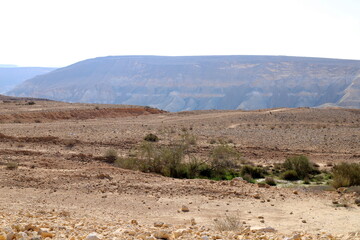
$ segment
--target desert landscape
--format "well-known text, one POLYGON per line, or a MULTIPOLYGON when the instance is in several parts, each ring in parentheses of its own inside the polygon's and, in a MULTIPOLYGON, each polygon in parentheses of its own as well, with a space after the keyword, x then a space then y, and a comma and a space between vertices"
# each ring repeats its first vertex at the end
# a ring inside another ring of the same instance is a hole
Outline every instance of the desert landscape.
POLYGON ((93 104, 75 104, 37 99, 2 97, 0 105, 0 180, 0 239, 191 239, 360 239, 359 216, 360 191, 356 188, 331 187, 332 178, 322 177, 317 179, 287 181, 276 175, 274 169, 293 156, 306 156, 322 174, 316 176, 327 176, 334 166, 342 162, 360 163, 360 110, 336 108, 281 108, 249 111, 233 110, 208 110, 171 113, 148 107, 93 104), (265 183, 264 177, 249 180, 240 176, 230 179, 171 178, 164 175, 119 167, 117 161, 137 157, 145 137, 151 133, 158 138, 149 144, 169 149, 175 143, 188 142, 185 159, 196 159, 206 162, 213 158, 214 150, 223 146, 238 154, 242 169, 246 166, 271 172, 277 186, 265 183))

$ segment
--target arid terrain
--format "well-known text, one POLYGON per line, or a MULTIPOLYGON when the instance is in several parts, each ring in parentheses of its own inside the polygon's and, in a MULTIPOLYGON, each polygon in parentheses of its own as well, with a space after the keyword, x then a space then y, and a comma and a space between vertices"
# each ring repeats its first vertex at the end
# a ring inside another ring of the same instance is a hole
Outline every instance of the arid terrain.
POLYGON ((303 154, 324 169, 341 162, 360 162, 360 110, 338 109, 287 108, 252 111, 199 111, 170 113, 147 107, 89 104, 74 104, 40 100, 2 98, 0 107, 0 239, 202 239, 360 239, 360 207, 353 203, 360 195, 345 189, 327 191, 320 187, 299 185, 283 186, 263 186, 236 179, 229 181, 217 181, 205 179, 178 179, 119 168, 104 161, 106 150, 113 149, 121 156, 129 156, 143 140, 146 134, 153 133, 159 137, 158 145, 167 145, 180 138, 184 131, 196 137, 196 143, 191 149, 193 155, 205 160, 212 148, 222 142, 226 142, 237 150, 244 160, 257 165, 268 166, 282 162, 290 156, 303 154), (233 231, 219 231, 219 223, 228 217, 238 220, 242 226, 233 231), (9 169, 9 163, 17 164, 17 169, 9 169))

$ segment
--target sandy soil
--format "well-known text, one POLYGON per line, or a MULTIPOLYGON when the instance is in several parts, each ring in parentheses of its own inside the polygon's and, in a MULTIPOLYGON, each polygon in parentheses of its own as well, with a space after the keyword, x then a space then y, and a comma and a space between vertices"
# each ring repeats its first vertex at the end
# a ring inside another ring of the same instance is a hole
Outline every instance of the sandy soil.
POLYGON ((53 239, 83 239, 92 232, 100 233, 103 239, 152 239, 157 231, 168 231, 168 238, 164 234, 163 239, 218 239, 244 239, 240 237, 271 239, 305 239, 305 235, 314 239, 330 239, 330 234, 339 238, 356 239, 359 226, 360 207, 354 205, 354 199, 359 198, 356 194, 333 191, 319 191, 301 186, 289 188, 270 187, 265 188, 239 180, 225 181, 171 179, 153 174, 137 172, 118 168, 101 161, 106 150, 114 149, 121 155, 127 155, 139 144, 147 133, 154 133, 160 137, 160 145, 180 138, 185 130, 198 138, 192 153, 204 159, 218 140, 231 142, 242 155, 245 160, 264 165, 282 162, 289 155, 304 154, 323 167, 343 161, 360 162, 360 111, 343 109, 276 109, 257 111, 201 111, 174 113, 167 113, 146 108, 126 107, 126 111, 118 106, 70 104, 42 101, 30 106, 24 101, 0 103, 0 117, 2 121, 0 133, 0 158, 0 233, 17 232, 36 232, 40 236, 42 230, 26 229, 26 225, 30 223, 50 233, 53 239), (214 219, 221 219, 227 216, 237 216, 242 223, 242 232, 223 233, 215 230, 214 219), (10 161, 20 164, 17 170, 9 170, 5 167, 10 161), (154 222, 165 222, 163 227, 154 227, 154 222), (346 203, 349 207, 340 207, 332 202, 346 203), (189 212, 180 211, 183 205, 189 207, 189 212), (174 233, 180 229, 186 229, 180 236, 174 233), (49 112, 59 117, 49 119, 49 112), (72 115, 68 112, 85 113, 72 115), (267 231, 266 226, 276 229, 267 231))

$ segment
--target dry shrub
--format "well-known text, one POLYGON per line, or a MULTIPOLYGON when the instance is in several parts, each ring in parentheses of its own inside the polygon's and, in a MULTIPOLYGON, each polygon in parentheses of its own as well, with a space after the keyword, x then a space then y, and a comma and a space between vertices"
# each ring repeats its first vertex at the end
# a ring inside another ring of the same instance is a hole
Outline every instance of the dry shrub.
POLYGON ((342 187, 359 186, 360 184, 360 164, 358 163, 341 163, 338 165, 334 166, 332 171, 333 175, 333 180, 332 185, 336 188, 342 187))
POLYGON ((218 231, 237 231, 242 228, 242 224, 239 217, 238 216, 234 214, 232 215, 227 215, 227 214, 223 217, 222 217, 214 219, 214 228, 218 231))
POLYGON ((6 164, 6 169, 11 170, 16 170, 18 168, 18 164, 14 162, 10 162, 6 164))
POLYGON ((113 149, 108 149, 106 152, 104 158, 105 156, 105 161, 109 163, 113 163, 117 160, 118 156, 117 152, 113 149))

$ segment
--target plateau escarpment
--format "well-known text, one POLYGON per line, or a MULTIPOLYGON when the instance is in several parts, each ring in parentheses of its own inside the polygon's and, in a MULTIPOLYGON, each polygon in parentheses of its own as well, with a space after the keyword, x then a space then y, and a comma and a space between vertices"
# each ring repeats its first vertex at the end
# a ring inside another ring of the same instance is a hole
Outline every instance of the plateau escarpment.
POLYGON ((295 107, 342 106, 352 108, 360 108, 360 61, 331 59, 276 56, 210 56, 176 57, 146 56, 115 56, 91 59, 79 62, 64 68, 58 69, 50 73, 32 78, 8 93, 15 96, 25 96, 46 98, 56 100, 74 102, 143 105, 173 111, 208 109, 254 109, 284 107, 295 107))

